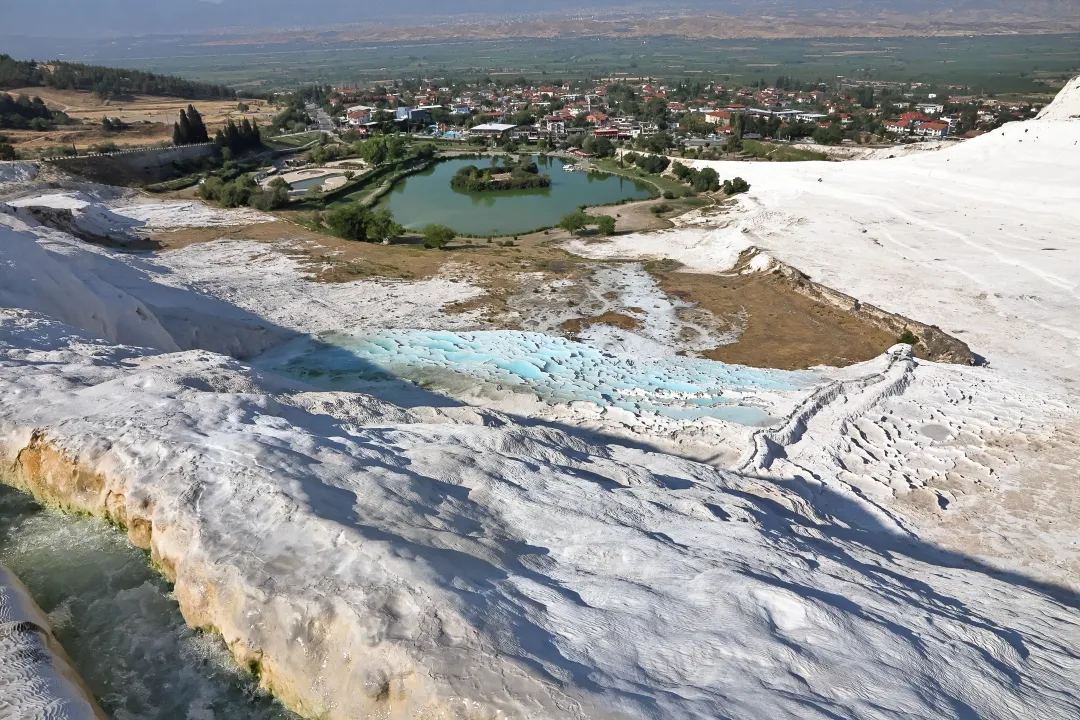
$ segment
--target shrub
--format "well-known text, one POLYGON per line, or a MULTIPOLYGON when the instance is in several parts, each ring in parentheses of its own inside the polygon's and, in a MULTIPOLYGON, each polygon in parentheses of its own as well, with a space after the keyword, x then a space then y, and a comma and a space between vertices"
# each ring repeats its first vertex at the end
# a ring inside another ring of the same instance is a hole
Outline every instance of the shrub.
POLYGON ((692 189, 696 192, 714 192, 720 189, 720 184, 719 177, 715 170, 711 168, 705 168, 699 171, 691 171, 690 182, 692 189))
POLYGON ((271 181, 266 188, 258 192, 253 193, 249 201, 250 206, 263 211, 267 211, 281 208, 287 206, 289 199, 289 184, 279 177, 271 181))
POLYGON ((638 167, 647 173, 652 174, 658 174, 666 170, 670 162, 667 157, 655 155, 645 155, 636 157, 635 163, 638 167))
POLYGON ((905 330, 897 339, 897 343, 907 344, 913 346, 919 343, 919 338, 913 334, 910 330, 905 330))
POLYGON ((4 142, 0 144, 0 160, 10 161, 17 159, 17 154, 13 146, 9 143, 4 142))
POLYGON ((562 217, 558 223, 558 227, 567 231, 573 234, 585 228, 590 220, 581 208, 571 213, 562 217))
POLYGON ((725 194, 731 196, 747 192, 750 188, 750 184, 740 177, 735 177, 733 180, 724 180, 723 189, 725 194))
POLYGON ((359 241, 369 240, 368 227, 372 217, 372 211, 359 203, 351 203, 331 211, 327 218, 326 223, 333 233, 345 239, 359 241))
POLYGON ((424 238, 424 247, 430 249, 444 249, 444 247, 456 238, 456 232, 452 229, 444 225, 434 224, 428 224, 421 231, 424 238))
POLYGON ((659 215, 670 211, 672 208, 669 204, 665 203, 661 203, 651 207, 650 210, 653 213, 659 215))
POLYGON ((609 236, 614 234, 616 225, 615 219, 609 216, 599 216, 595 218, 598 231, 601 235, 609 236))
POLYGON ((663 198, 669 200, 675 199, 676 196, 674 192, 670 190, 665 190, 663 193, 663 198))

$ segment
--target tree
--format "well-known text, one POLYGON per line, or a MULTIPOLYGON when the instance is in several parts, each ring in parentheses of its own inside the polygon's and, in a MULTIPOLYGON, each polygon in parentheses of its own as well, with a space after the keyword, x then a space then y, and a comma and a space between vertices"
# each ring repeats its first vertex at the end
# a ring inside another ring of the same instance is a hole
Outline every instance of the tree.
POLYGON ((192 127, 186 112, 181 110, 178 124, 174 128, 174 143, 180 145, 192 144, 192 127), (179 142, 175 141, 179 138, 179 142))
POLYGON ((602 215, 594 218, 599 234, 606 236, 614 235, 616 223, 614 218, 610 216, 602 215))
POLYGON ((394 220, 392 212, 387 208, 381 208, 373 213, 368 221, 367 230, 368 238, 374 241, 387 241, 398 237, 404 233, 404 228, 394 220))
POLYGON ((434 249, 443 249, 452 241, 456 238, 456 232, 452 229, 444 225, 434 224, 428 224, 421 231, 424 238, 424 244, 425 248, 434 249))
POLYGON ((367 230, 372 214, 370 209, 355 201, 332 211, 327 218, 327 224, 333 233, 342 238, 357 241, 364 241, 369 239, 367 230))
POLYGON ((17 159, 17 154, 12 144, 5 142, 0 142, 0 160, 9 161, 17 159))
POLYGON ((567 231, 573 234, 582 230, 588 225, 589 219, 587 215, 580 209, 562 217, 558 223, 558 227, 567 231))
POLYGON ((699 171, 691 171, 690 182, 692 189, 696 192, 714 192, 720 188, 719 176, 715 170, 711 168, 705 168, 699 171))
POLYGON ((279 177, 274 179, 261 191, 253 194, 248 203, 253 207, 259 210, 266 211, 277 209, 284 207, 288 204, 289 196, 289 184, 283 179, 279 177))
POLYGON ((187 117, 190 128, 188 138, 188 142, 193 144, 198 143, 204 143, 209 141, 208 133, 201 115, 192 104, 189 104, 187 111, 187 117))
POLYGON ((582 147, 584 151, 602 158, 612 157, 615 153, 615 147, 609 138, 590 136, 584 140, 582 147))
POLYGON ((371 165, 378 165, 384 163, 388 157, 388 151, 384 137, 375 137, 366 141, 361 145, 360 152, 361 157, 371 165))
POLYGON ((842 127, 838 124, 834 123, 826 127, 820 127, 815 130, 813 134, 814 141, 819 144, 830 145, 838 145, 844 140, 844 132, 842 127))
POLYGON ((731 124, 733 137, 734 137, 741 141, 743 136, 746 124, 746 119, 743 113, 736 113, 731 119, 731 124))
POLYGON ((745 180, 740 177, 735 177, 733 180, 724 180, 723 187, 724 192, 728 197, 738 194, 748 192, 751 186, 745 180))

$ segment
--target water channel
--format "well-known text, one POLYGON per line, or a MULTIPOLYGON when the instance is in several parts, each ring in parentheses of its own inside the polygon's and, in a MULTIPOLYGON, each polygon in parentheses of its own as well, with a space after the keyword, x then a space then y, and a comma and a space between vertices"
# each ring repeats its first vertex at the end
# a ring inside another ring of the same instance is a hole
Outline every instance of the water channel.
POLYGON ((622 200, 637 200, 651 198, 656 193, 650 184, 630 178, 596 172, 566 171, 572 163, 559 158, 540 156, 534 158, 543 173, 550 175, 552 182, 550 188, 489 192, 463 192, 450 188, 450 180, 459 169, 468 165, 484 167, 490 164, 489 158, 461 158, 442 161, 397 183, 378 205, 390 208, 396 220, 412 231, 432 223, 446 225, 461 233, 477 235, 512 235, 555 225, 561 217, 584 205, 594 206, 616 203, 622 200))
POLYGON ((188 629, 166 582, 150 568, 147 553, 131 546, 124 533, 95 518, 63 514, 42 507, 25 494, 0 484, 0 561, 21 579, 52 624, 55 634, 105 711, 115 720, 299 720, 258 687, 250 676, 239 670, 218 636, 188 629))

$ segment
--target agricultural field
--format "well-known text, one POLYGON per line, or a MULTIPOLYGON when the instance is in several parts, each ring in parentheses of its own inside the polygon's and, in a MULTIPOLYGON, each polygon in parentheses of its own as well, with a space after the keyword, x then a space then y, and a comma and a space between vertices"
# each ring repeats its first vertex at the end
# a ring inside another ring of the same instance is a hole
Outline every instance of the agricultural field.
POLYGON ((804 80, 832 80, 838 77, 969 85, 977 90, 998 93, 1029 93, 1049 90, 1042 82, 1058 87, 1080 67, 1080 34, 952 37, 697 40, 670 36, 641 38, 595 37, 377 43, 292 41, 275 44, 206 44, 178 39, 150 47, 139 43, 96 50, 88 59, 234 86, 266 89, 291 87, 313 81, 344 85, 418 76, 469 77, 479 75, 560 79, 622 77, 649 77, 673 80, 771 81, 781 74, 804 80))

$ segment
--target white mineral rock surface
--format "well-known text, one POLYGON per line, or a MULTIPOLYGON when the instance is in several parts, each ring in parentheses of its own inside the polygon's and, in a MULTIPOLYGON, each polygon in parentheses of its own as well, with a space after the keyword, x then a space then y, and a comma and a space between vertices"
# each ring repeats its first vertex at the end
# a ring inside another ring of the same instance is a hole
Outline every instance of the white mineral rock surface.
POLYGON ((40 718, 44 720, 97 720, 102 717, 52 636, 49 623, 20 581, 0 564, 0 718, 40 718))
POLYGON ((743 250, 755 246, 810 275, 813 280, 883 308, 935 325, 965 341, 993 365, 1080 393, 1080 195, 1080 81, 1074 79, 1035 121, 1005 124, 998 130, 945 150, 896 158, 853 162, 796 162, 792 163, 693 161, 695 167, 713 166, 722 178, 744 177, 751 185, 725 227, 710 231, 687 229, 621 236, 606 243, 569 243, 572 252, 592 257, 670 257, 698 271, 715 272, 730 268, 743 250))
POLYGON ((189 623, 216 628, 243 664, 258 663, 263 681, 290 705, 310 717, 577 718, 1068 718, 1080 715, 1080 556, 1076 527, 1080 418, 1075 394, 1051 380, 1073 367, 1078 216, 1075 151, 1069 150, 1070 119, 1017 124, 955 149, 881 162, 738 166, 754 187, 739 229, 647 235, 588 248, 720 261, 750 242, 865 300, 956 331, 993 362, 990 367, 944 366, 912 359, 904 345, 857 367, 784 375, 715 365, 711 376, 678 359, 591 351, 521 333, 469 334, 470 317, 444 315, 440 306, 478 293, 467 283, 359 281, 330 286, 306 282, 296 262, 264 245, 234 239, 157 255, 114 252, 4 213, 0 219, 0 453, 23 484, 44 476, 72 505, 121 519, 176 581, 175 592, 189 623), (651 441, 659 423, 673 442, 701 427, 730 445, 713 463, 698 463, 651 441), (767 410, 774 420, 764 427, 670 411, 719 397, 767 410), (435 384, 372 380, 363 364, 406 377, 418 367, 437 370, 435 384), (516 387, 492 405, 468 393, 505 381, 516 387), (254 366, 221 353, 248 358, 273 346, 254 366), (561 377, 575 398, 559 396, 561 377))

